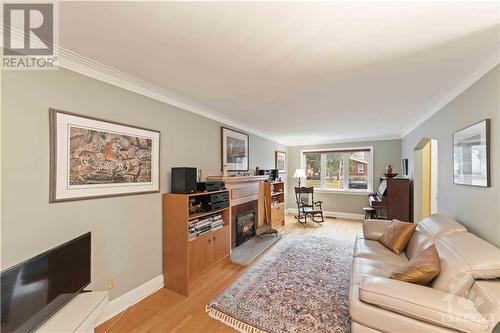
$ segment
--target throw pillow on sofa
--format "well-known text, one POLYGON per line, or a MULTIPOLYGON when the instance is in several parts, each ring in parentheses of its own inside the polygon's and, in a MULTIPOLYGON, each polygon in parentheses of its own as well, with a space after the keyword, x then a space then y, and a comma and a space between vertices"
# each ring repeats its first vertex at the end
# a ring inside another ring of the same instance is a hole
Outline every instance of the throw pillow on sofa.
POLYGON ((417 254, 414 258, 410 260, 406 266, 399 268, 392 272, 389 278, 401 281, 423 285, 428 285, 440 272, 440 261, 436 246, 434 244, 429 246, 417 254))
POLYGON ((399 255, 402 253, 411 237, 417 225, 413 223, 404 222, 394 219, 392 223, 385 229, 384 233, 378 241, 387 248, 393 252, 399 255))

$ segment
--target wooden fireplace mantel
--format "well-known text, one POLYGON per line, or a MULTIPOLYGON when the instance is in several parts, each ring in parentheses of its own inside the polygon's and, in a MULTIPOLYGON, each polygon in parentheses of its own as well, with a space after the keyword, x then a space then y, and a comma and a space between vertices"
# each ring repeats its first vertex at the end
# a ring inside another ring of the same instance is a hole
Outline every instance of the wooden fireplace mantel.
POLYGON ((264 200, 264 181, 270 178, 267 176, 208 176, 206 181, 224 181, 227 189, 230 190, 231 206, 233 207, 245 203, 253 201, 258 201, 258 210, 257 214, 258 218, 258 226, 263 225, 265 221, 264 200))
POLYGON ((257 182, 264 181, 270 178, 268 177, 270 176, 263 175, 261 176, 208 176, 207 179, 209 181, 223 181, 227 184, 232 184, 248 182, 257 182))

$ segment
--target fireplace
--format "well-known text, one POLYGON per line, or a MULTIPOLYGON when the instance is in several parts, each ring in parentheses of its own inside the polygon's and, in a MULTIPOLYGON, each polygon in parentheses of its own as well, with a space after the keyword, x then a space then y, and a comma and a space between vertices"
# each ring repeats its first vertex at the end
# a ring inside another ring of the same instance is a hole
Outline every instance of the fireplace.
POLYGON ((255 200, 236 205, 231 207, 231 248, 237 247, 244 243, 254 236, 257 229, 259 212, 258 209, 258 201, 255 200))
POLYGON ((255 236, 255 219, 256 215, 254 209, 238 214, 236 224, 236 247, 241 245, 250 239, 255 236))

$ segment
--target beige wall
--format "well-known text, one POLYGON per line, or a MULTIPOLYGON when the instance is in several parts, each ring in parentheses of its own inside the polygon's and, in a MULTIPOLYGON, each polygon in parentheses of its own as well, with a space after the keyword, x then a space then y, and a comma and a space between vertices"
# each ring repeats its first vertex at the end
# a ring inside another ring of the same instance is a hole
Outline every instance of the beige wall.
POLYGON ((500 218, 499 209, 500 205, 499 186, 499 139, 500 87, 499 83, 500 67, 497 66, 463 93, 451 102, 431 118, 408 135, 402 139, 402 157, 410 159, 410 172, 413 176, 413 156, 414 148, 422 138, 430 138, 438 140, 438 211, 454 218, 461 222, 472 232, 500 247, 500 218), (484 188, 453 184, 453 148, 452 137, 453 133, 486 118, 491 118, 491 173, 492 187, 484 188))
MULTIPOLYGON (((356 147, 374 146, 374 187, 376 188, 379 183, 378 178, 384 174, 387 164, 392 164, 395 173, 400 171, 400 158, 401 154, 400 145, 400 140, 386 140, 382 141, 369 141, 314 145, 288 147, 288 167, 289 181, 287 201, 287 208, 296 208, 294 189, 298 184, 296 179, 290 178, 293 176, 295 169, 300 168, 301 150, 356 147)), ((358 214, 363 214, 363 207, 368 206, 368 194, 335 193, 318 194, 315 195, 315 199, 323 201, 323 209, 327 211, 358 214)))
MULTIPOLYGON (((220 124, 203 117, 66 70, 55 71, 6 71, 2 73, 2 122, 1 126, 2 158, 2 239, 1 256, 3 269, 88 231, 92 231, 93 252, 92 261, 92 283, 96 290, 106 289, 108 276, 116 277, 116 288, 110 291, 112 299, 161 274, 162 241, 161 236, 161 193, 48 204, 49 182, 49 107, 55 108, 161 131, 161 159, 160 164, 161 192, 167 192, 171 188, 169 171, 172 166, 193 166, 202 168, 204 176, 220 174, 220 124)), ((274 164, 274 153, 276 149, 287 151, 285 147, 260 137, 250 135, 250 167, 272 168, 274 164)))

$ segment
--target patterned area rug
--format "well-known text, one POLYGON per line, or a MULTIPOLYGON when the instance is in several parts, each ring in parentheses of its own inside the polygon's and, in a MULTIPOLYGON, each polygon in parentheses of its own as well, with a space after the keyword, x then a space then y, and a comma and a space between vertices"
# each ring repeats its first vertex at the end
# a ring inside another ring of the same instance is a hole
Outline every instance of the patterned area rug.
POLYGON ((353 242, 342 241, 318 236, 289 234, 228 288, 207 305, 206 310, 209 315, 241 332, 325 332, 345 333, 350 332, 350 320, 348 308, 349 287, 351 272, 353 242))

